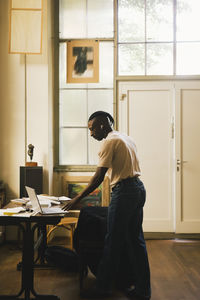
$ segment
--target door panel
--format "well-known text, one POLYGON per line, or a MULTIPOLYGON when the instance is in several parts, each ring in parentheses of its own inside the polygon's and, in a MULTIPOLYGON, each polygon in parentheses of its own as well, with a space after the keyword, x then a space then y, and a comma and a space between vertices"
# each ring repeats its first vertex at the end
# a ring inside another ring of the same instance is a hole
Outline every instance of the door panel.
POLYGON ((176 83, 176 158, 177 162, 176 175, 176 184, 177 188, 176 197, 177 204, 176 207, 177 213, 176 228, 176 232, 183 233, 199 233, 200 231, 200 171, 200 118, 199 114, 200 110, 200 83, 186 83, 177 85, 176 83))
POLYGON ((144 231, 166 232, 170 232, 174 231, 173 201, 172 162, 173 142, 171 128, 172 112, 173 88, 173 84, 150 83, 130 84, 122 83, 120 86, 120 92, 123 96, 124 100, 119 102, 119 130, 123 131, 132 136, 136 143, 138 151, 142 173, 141 179, 143 180, 147 191, 147 199, 144 211, 144 231))

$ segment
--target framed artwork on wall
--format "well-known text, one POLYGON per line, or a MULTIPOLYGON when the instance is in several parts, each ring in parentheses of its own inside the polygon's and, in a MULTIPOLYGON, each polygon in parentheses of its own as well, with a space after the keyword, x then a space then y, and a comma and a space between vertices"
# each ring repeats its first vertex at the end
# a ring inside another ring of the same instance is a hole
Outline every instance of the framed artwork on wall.
MULTIPOLYGON (((101 206, 102 202, 102 187, 101 185, 90 194, 80 201, 80 207, 89 206, 101 206)), ((68 197, 73 198, 81 192, 87 185, 87 183, 75 182, 73 183, 68 183, 67 188, 68 188, 67 193, 68 193, 68 197)))
POLYGON ((67 41, 67 74, 66 83, 94 83, 99 82, 99 42, 94 40, 77 40, 73 41, 67 41))
MULTIPOLYGON (((107 176, 106 176, 103 182, 100 186, 87 196, 83 199, 80 202, 77 206, 77 209, 80 209, 85 206, 108 206, 110 201, 110 191, 109 180, 107 176)), ((67 176, 63 178, 64 182, 63 181, 64 189, 66 191, 63 191, 68 197, 73 198, 85 188, 89 182, 91 178, 91 176, 67 176)))

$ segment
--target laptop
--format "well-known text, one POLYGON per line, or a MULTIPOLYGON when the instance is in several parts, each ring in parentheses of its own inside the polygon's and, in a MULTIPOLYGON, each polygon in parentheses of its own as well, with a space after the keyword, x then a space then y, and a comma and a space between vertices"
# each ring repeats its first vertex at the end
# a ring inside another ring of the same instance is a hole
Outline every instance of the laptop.
POLYGON ((69 212, 65 210, 64 210, 60 207, 48 207, 43 208, 40 204, 39 200, 35 191, 36 190, 30 187, 26 186, 25 187, 27 192, 32 206, 33 210, 35 213, 39 213, 43 215, 56 214, 65 214, 69 212))

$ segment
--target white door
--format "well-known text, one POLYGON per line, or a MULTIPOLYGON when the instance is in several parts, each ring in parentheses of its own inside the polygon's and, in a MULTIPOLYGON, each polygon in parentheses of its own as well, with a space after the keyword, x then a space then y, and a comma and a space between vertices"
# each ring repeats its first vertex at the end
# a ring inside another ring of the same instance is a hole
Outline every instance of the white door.
POLYGON ((176 92, 176 232, 181 233, 200 233, 200 82, 184 83, 175 84, 176 92))
POLYGON ((173 147, 174 143, 172 118, 173 114, 173 99, 174 85, 170 83, 153 82, 149 83, 144 82, 136 83, 121 82, 119 85, 118 117, 119 131, 124 132, 133 137, 137 145, 142 173, 141 179, 143 180, 147 191, 147 199, 144 211, 144 231, 149 232, 172 232, 176 229, 174 227, 173 190, 173 147))

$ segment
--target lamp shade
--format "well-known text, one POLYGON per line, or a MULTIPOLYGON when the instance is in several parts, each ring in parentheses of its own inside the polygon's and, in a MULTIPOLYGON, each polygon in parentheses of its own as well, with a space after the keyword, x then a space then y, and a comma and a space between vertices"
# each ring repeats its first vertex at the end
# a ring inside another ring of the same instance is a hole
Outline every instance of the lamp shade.
POLYGON ((10 10, 10 25, 9 48, 9 53, 14 53, 35 54, 42 54, 42 37, 43 13, 42 0, 12 0, 10 10))

